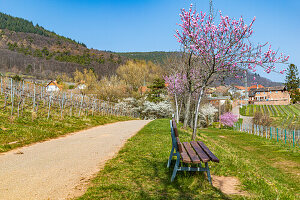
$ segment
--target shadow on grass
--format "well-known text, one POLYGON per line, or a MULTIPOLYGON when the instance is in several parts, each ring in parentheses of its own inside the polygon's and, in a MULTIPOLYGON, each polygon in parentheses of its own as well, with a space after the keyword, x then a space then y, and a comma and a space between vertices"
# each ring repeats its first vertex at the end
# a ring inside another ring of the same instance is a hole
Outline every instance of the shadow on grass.
POLYGON ((207 179, 206 172, 187 172, 179 171, 176 176, 173 182, 170 181, 172 175, 175 162, 173 159, 170 168, 166 168, 167 162, 156 162, 147 160, 152 169, 152 173, 148 175, 147 179, 155 181, 159 187, 155 189, 155 191, 145 188, 143 182, 138 180, 133 180, 139 188, 138 194, 141 199, 179 199, 177 200, 185 199, 231 199, 223 193, 217 188, 211 186, 207 179))

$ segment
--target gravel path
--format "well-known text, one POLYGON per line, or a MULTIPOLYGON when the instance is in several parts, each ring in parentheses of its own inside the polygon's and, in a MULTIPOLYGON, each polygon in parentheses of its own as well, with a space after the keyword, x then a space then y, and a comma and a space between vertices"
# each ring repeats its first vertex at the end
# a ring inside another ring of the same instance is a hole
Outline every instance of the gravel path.
POLYGON ((243 119, 243 124, 252 125, 253 117, 245 116, 240 115, 239 112, 239 106, 237 106, 232 109, 232 113, 238 116, 238 117, 243 119))
POLYGON ((90 129, 70 134, 66 136, 14 150, 6 153, 0 154, 0 199, 12 200, 24 199, 28 200, 35 199, 68 199, 83 194, 86 188, 90 178, 94 176, 101 168, 107 160, 113 157, 123 145, 125 141, 136 133, 150 121, 144 120, 136 120, 132 121, 120 122, 96 127, 90 129))

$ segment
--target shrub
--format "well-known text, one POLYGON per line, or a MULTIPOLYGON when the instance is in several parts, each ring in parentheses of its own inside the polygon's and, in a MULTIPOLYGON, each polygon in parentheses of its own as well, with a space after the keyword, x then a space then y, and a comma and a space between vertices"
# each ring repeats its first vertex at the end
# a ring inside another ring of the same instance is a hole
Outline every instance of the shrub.
POLYGON ((146 101, 143 104, 142 108, 141 115, 144 119, 150 119, 163 118, 167 118, 171 117, 172 113, 174 113, 172 106, 169 101, 164 101, 157 103, 146 101))
POLYGON ((220 128, 221 126, 220 122, 213 122, 212 125, 213 128, 220 128))
POLYGON ((171 117, 172 113, 174 113, 171 103, 167 101, 163 101, 158 103, 150 102, 143 99, 127 98, 121 101, 115 105, 117 108, 120 108, 133 113, 139 116, 143 119, 147 119, 166 118, 171 117))
POLYGON ((246 114, 246 106, 241 106, 243 107, 240 107, 239 111, 241 115, 245 116, 246 114))
POLYGON ((254 115, 253 120, 254 124, 260 125, 267 126, 271 125, 272 121, 272 119, 269 115, 265 114, 264 114, 261 112, 255 112, 254 115))

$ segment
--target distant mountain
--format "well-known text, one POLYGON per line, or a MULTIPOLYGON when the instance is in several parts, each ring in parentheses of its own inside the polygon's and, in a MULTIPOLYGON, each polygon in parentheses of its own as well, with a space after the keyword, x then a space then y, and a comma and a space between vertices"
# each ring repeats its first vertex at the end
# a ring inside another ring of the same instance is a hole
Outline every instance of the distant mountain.
MULTIPOLYGON (((264 85, 262 86, 267 87, 281 86, 284 84, 279 82, 274 82, 269 79, 262 77, 258 74, 253 74, 255 73, 248 72, 247 77, 247 83, 248 87, 255 84, 264 85), (255 81, 253 81, 253 79, 255 76, 255 81)), ((245 84, 245 78, 240 79, 232 78, 234 77, 230 77, 226 79, 225 82, 226 85, 235 85, 244 86, 245 84)))
POLYGON ((27 20, 0 13, 0 72, 11 72, 32 75, 38 78, 55 78, 57 74, 65 73, 70 76, 76 69, 80 70, 92 68, 100 77, 104 75, 112 75, 120 64, 124 63, 128 59, 120 55, 117 55, 111 52, 101 51, 93 49, 88 49, 85 44, 76 41, 47 30, 38 25, 33 25, 33 23, 27 20))

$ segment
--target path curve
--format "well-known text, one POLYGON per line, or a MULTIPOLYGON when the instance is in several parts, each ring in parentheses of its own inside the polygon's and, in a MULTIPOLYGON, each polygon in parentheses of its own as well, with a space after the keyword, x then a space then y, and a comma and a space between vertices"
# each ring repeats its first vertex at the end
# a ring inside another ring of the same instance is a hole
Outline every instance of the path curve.
POLYGON ((21 148, 6 153, 0 154, 0 199, 12 200, 24 199, 28 200, 35 199, 66 199, 80 195, 85 192, 83 185, 87 185, 89 179, 99 171, 106 161, 114 156, 124 144, 126 140, 136 133, 150 121, 148 120, 131 120, 133 121, 120 122, 96 127, 82 131, 63 137, 21 148))
POLYGON ((251 126, 253 123, 253 117, 245 116, 240 115, 239 110, 239 108, 241 107, 237 106, 232 109, 232 113, 238 116, 238 117, 243 119, 243 127, 244 125, 251 126))

